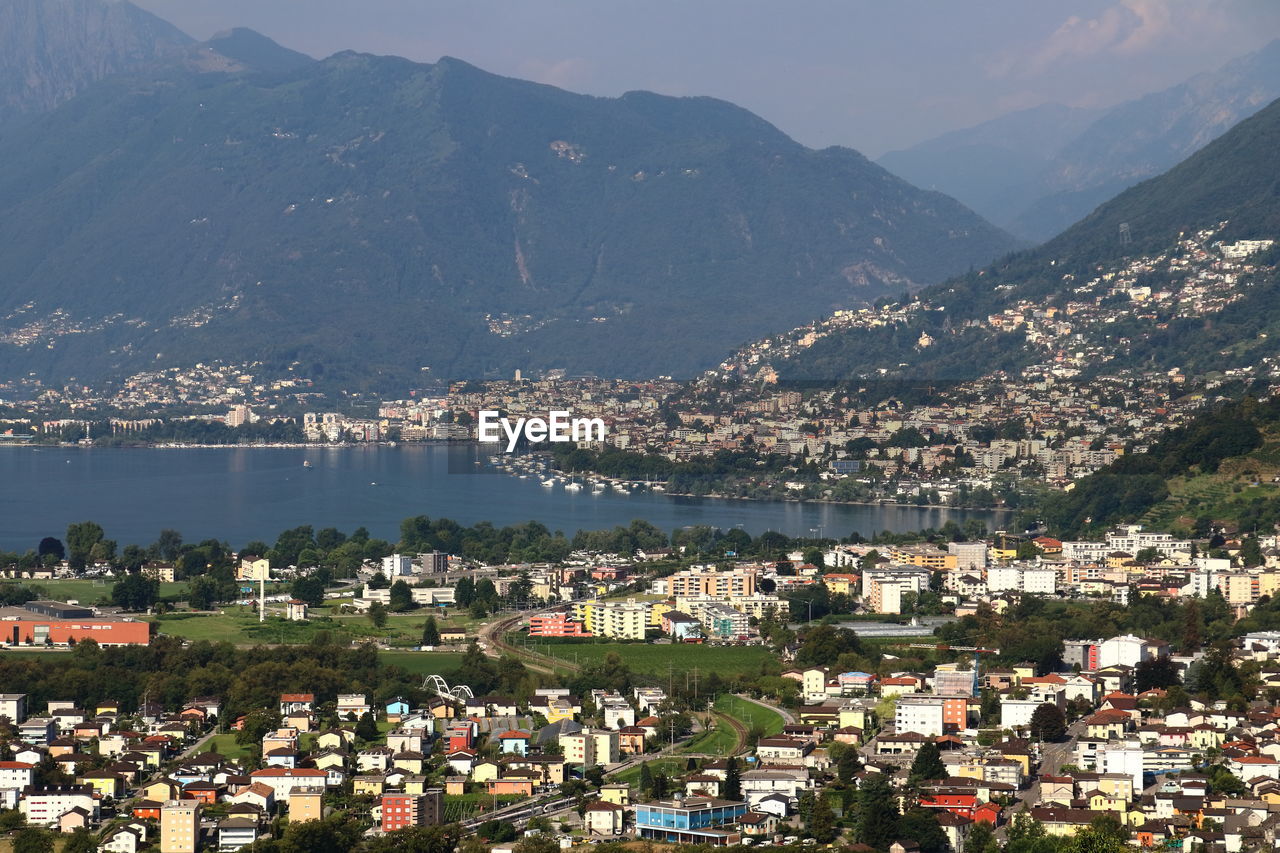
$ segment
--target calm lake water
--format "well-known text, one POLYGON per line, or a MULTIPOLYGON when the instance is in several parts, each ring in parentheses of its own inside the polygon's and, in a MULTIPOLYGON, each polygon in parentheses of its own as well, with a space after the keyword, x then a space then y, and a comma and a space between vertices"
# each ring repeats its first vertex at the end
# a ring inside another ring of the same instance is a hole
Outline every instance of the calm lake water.
POLYGON ((603 529, 642 518, 667 531, 703 523, 725 529, 740 525, 754 536, 771 529, 797 537, 821 526, 823 536, 869 535, 883 530, 906 531, 939 526, 949 519, 980 518, 994 529, 1003 517, 990 512, 886 506, 857 506, 681 498, 652 493, 623 494, 543 488, 537 478, 520 479, 474 463, 484 455, 474 445, 404 445, 396 447, 219 448, 139 449, 0 447, 0 549, 32 549, 46 534, 62 538, 69 523, 92 519, 121 544, 153 542, 162 528, 178 529, 188 542, 214 537, 238 547, 257 538, 271 542, 281 530, 304 524, 350 531, 363 524, 373 535, 395 541, 401 519, 416 515, 451 518, 468 525, 487 520, 499 526, 533 520, 570 535, 580 529, 603 529))

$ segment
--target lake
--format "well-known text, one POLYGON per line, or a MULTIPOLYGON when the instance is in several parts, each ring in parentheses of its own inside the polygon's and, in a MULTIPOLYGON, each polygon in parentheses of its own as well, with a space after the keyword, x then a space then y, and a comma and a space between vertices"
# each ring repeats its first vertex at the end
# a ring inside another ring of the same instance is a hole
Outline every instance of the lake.
POLYGON ((364 525, 374 536, 396 541, 400 520, 410 516, 447 517, 468 525, 487 520, 499 526, 534 520, 570 535, 580 529, 603 529, 642 518, 669 532, 682 526, 703 524, 729 529, 739 525, 754 536, 772 529, 792 536, 809 535, 817 527, 823 536, 844 537, 855 531, 867 537, 885 529, 897 532, 940 526, 948 519, 978 518, 994 529, 1011 516, 992 512, 927 508, 683 498, 654 493, 574 492, 543 487, 535 476, 523 480, 475 463, 486 455, 474 445, 264 448, 92 448, 0 447, 0 550, 27 550, 45 536, 64 537, 68 523, 93 520, 121 544, 151 544, 163 528, 178 529, 189 543, 215 537, 237 547, 256 539, 272 542, 281 530, 305 524, 345 531, 364 525))

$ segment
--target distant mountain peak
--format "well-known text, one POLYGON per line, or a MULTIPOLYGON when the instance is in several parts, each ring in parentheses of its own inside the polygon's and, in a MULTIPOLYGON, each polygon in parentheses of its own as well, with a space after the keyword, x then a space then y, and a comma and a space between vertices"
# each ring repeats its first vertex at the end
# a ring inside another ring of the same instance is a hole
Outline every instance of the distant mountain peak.
POLYGON ((248 28, 238 27, 217 33, 200 47, 207 48, 232 61, 242 70, 270 72, 286 72, 314 63, 314 59, 307 55, 284 47, 270 38, 248 28))

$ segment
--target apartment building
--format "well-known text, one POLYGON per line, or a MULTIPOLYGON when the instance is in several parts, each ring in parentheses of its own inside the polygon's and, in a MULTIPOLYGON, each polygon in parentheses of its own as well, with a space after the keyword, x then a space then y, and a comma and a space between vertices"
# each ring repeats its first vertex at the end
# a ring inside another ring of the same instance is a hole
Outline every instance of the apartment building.
POLYGON ((194 853, 200 847, 200 823, 201 803, 196 800, 168 800, 161 807, 159 849, 161 853, 194 853))

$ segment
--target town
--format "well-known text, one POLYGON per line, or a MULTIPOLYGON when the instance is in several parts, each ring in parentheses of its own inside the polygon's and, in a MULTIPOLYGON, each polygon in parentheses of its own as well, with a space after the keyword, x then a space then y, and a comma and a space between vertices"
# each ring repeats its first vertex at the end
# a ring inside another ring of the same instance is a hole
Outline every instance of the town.
MULTIPOLYGON (((345 650, 325 634, 298 645, 242 647, 181 638, 184 624, 229 624, 236 607, 130 600, 118 594, 95 604, 32 598, 109 571, 110 563, 49 559, 9 567, 0 662, 0 718, 4 718, 0 822, 24 845, 61 833, 76 850, 231 850, 310 838, 307 823, 334 842, 519 851, 630 839, 715 846, 856 843, 893 853, 963 851, 1025 836, 1145 847, 1196 846, 1230 852, 1274 847, 1280 798, 1280 756, 1274 739, 1280 683, 1280 536, 1191 540, 1127 524, 1092 542, 1002 533, 907 542, 755 541, 741 532, 671 543, 658 535, 628 554, 578 550, 555 562, 488 565, 439 550, 402 552, 365 560, 345 581, 307 563, 319 553, 277 547, 228 559, 244 612, 265 625, 427 619, 420 640, 398 652, 377 636, 353 639, 345 650), (198 669, 199 694, 161 676, 129 651, 147 647, 198 669), (369 651, 419 663, 417 677, 385 664, 372 680, 349 669, 369 651), (128 689, 88 678, 128 660, 140 669, 128 689), (346 656, 322 678, 307 655, 346 656), (240 659, 253 688, 212 659, 240 659)), ((150 560, 133 576, 160 588, 182 583, 192 564, 150 560)), ((409 519, 404 534, 449 528, 409 519)))

